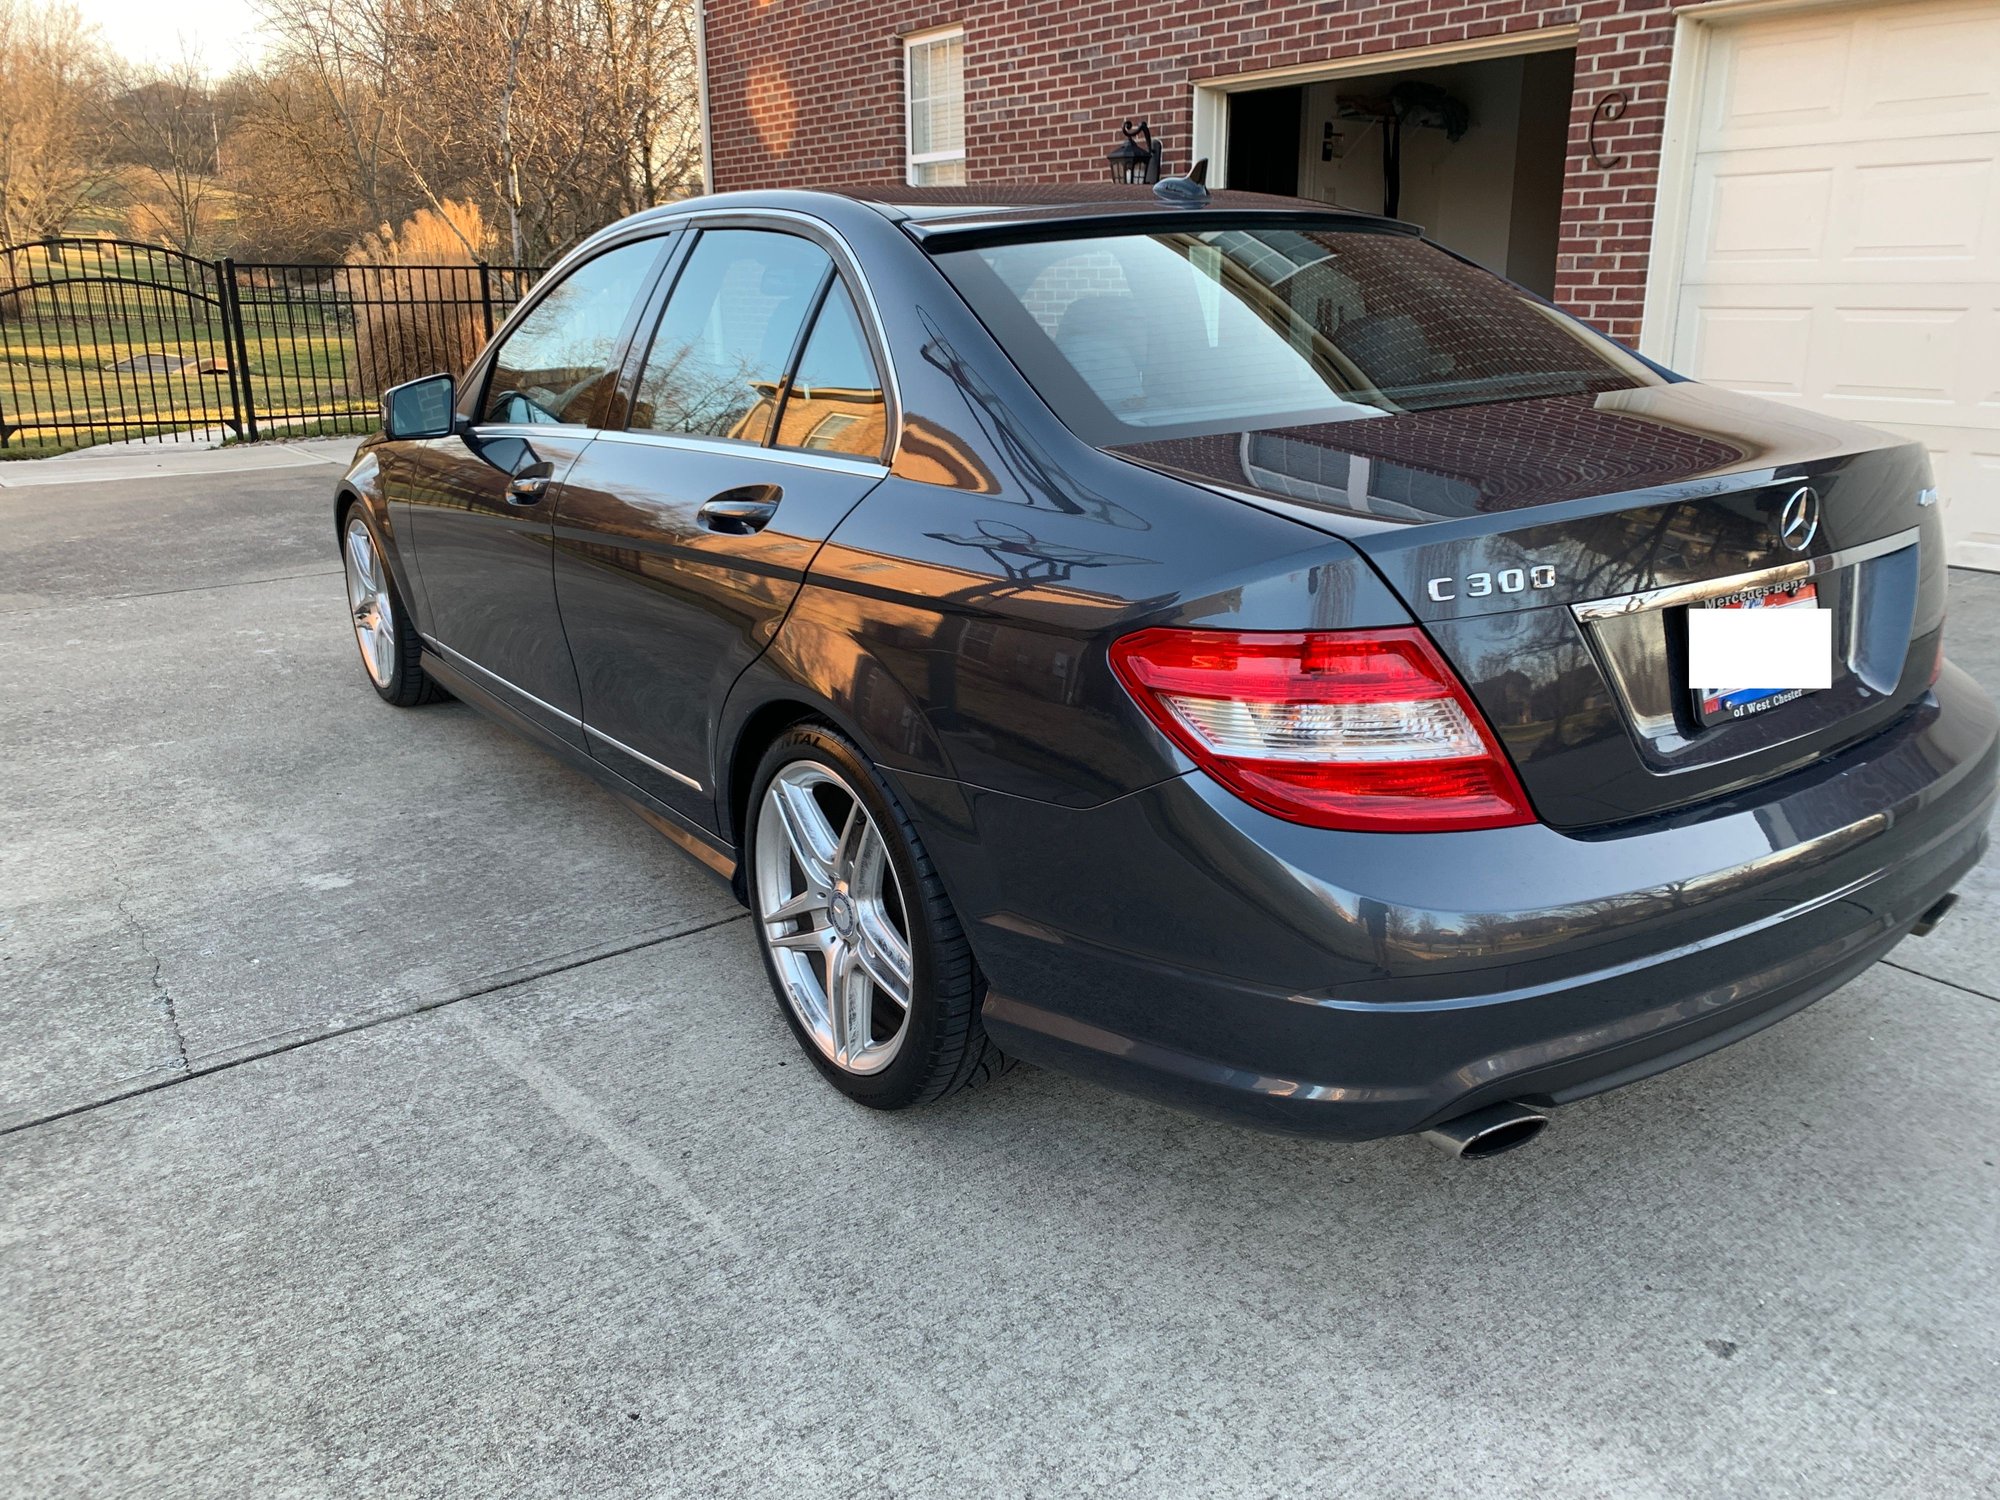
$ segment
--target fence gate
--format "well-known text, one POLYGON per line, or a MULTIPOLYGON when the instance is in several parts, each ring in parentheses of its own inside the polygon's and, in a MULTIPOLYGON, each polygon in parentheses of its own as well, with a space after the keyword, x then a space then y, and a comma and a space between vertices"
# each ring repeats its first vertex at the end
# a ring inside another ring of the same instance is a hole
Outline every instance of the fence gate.
POLYGON ((116 440, 215 442, 226 436, 249 438, 359 433, 375 425, 380 391, 400 381, 440 371, 461 372, 539 274, 539 268, 474 264, 409 266, 208 262, 165 247, 108 239, 64 239, 0 248, 0 450, 50 452, 116 440))
POLYGON ((125 438, 214 440, 218 430, 241 433, 242 417, 227 335, 229 319, 221 267, 163 247, 116 240, 64 239, 0 248, 0 446, 52 451, 125 438))

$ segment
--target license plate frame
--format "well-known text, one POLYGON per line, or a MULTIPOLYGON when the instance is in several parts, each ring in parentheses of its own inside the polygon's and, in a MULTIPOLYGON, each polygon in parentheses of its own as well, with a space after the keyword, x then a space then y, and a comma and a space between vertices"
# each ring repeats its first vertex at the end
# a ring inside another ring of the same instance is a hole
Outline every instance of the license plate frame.
MULTIPOLYGON (((1782 707, 1803 698, 1819 688, 1768 689, 1746 688, 1710 691, 1690 686, 1688 691, 1697 722, 1705 728, 1744 720, 1782 707)), ((1698 607, 1707 609, 1826 608, 1820 593, 1820 580, 1811 579, 1787 583, 1761 585, 1702 601, 1698 607)))

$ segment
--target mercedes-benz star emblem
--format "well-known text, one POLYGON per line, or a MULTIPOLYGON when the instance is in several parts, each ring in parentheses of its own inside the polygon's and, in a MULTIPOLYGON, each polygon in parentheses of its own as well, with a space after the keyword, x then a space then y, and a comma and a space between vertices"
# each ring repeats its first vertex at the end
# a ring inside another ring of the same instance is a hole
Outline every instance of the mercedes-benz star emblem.
POLYGON ((1821 513, 1821 501, 1816 491, 1809 487, 1801 487, 1788 498, 1781 513, 1777 527, 1779 539, 1786 548, 1794 552, 1804 552, 1810 547, 1818 531, 1821 513))

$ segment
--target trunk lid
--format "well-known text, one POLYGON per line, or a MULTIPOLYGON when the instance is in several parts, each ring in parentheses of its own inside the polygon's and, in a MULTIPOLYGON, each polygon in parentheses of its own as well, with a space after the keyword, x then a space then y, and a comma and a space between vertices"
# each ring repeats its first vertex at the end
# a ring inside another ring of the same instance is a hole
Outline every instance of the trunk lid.
POLYGON ((1723 797, 1796 769, 1880 729, 1923 696, 1933 675, 1945 590, 1937 511, 1924 449, 1891 436, 1689 382, 1611 392, 1458 406, 1305 427, 1224 433, 1121 446, 1116 453, 1348 538, 1371 562, 1455 667, 1509 751, 1541 818, 1560 829, 1591 829, 1723 797), (1833 686, 1737 720, 1704 724, 1687 679, 1687 612, 1752 584, 1810 581, 1834 620, 1833 686), (1798 549, 1781 537, 1787 505, 1806 490, 1818 522, 1798 549))

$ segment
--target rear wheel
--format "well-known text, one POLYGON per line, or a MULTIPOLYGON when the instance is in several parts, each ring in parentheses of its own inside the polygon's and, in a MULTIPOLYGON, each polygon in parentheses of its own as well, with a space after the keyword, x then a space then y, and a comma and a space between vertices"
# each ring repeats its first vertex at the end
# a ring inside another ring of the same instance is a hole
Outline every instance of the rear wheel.
POLYGON ((914 829, 886 785, 848 739, 823 726, 803 725, 786 732, 766 753, 752 787, 748 885, 767 969, 793 1031, 820 1071, 847 1095, 874 1108, 895 1109, 932 1100, 1003 1073, 1010 1064, 987 1040, 977 1012, 985 990, 961 927, 914 829))
POLYGON ((420 641, 390 574, 380 541, 360 504, 350 509, 343 528, 342 550, 350 617, 365 671, 379 695, 393 705, 409 707, 434 701, 446 695, 422 669, 420 641))

